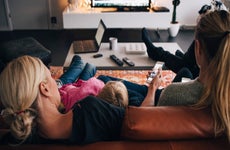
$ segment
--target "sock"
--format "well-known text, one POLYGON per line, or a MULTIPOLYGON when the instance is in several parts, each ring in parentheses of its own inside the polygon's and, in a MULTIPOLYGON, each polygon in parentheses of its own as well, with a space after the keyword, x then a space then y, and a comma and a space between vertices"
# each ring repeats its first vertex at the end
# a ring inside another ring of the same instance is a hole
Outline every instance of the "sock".
POLYGON ((175 55, 182 58, 184 57, 184 55, 180 50, 176 50, 175 55))
POLYGON ((154 60, 161 61, 163 61, 163 55, 165 51, 164 52, 163 48, 159 47, 155 47, 152 43, 152 42, 148 34, 146 29, 144 27, 142 30, 142 39, 145 44, 147 48, 147 52, 149 57, 154 60))

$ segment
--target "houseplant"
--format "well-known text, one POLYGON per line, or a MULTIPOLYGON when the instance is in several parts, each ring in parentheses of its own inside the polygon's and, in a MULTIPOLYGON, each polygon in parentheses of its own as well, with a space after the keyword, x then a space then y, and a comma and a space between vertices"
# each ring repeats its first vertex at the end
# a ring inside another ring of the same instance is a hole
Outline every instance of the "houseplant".
POLYGON ((175 37, 178 33, 180 26, 179 22, 176 20, 177 15, 176 8, 177 10, 177 6, 179 6, 180 2, 180 0, 173 0, 172 2, 173 6, 172 21, 171 19, 169 30, 169 34, 171 37, 175 37))

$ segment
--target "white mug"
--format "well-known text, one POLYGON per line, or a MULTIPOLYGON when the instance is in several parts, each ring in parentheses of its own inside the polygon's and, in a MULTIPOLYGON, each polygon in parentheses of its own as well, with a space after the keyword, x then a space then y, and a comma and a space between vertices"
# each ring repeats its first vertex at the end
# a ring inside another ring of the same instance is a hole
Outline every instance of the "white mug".
POLYGON ((116 37, 110 37, 109 40, 109 48, 112 50, 117 50, 117 46, 118 40, 116 37))

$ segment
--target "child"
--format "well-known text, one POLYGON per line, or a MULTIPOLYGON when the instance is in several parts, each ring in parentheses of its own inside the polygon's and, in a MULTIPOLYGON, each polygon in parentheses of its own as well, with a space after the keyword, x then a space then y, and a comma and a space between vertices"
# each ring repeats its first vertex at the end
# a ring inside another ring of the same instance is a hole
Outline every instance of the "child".
POLYGON ((56 81, 58 85, 62 103, 59 108, 59 111, 65 113, 69 111, 75 103, 84 98, 90 95, 95 96, 97 96, 102 90, 102 94, 100 94, 100 98, 118 106, 124 107, 128 105, 128 96, 126 87, 121 83, 112 82, 105 85, 102 81, 94 77, 96 72, 96 67, 88 63, 84 64, 80 56, 76 55, 72 58, 72 60, 68 70, 57 80, 56 81))

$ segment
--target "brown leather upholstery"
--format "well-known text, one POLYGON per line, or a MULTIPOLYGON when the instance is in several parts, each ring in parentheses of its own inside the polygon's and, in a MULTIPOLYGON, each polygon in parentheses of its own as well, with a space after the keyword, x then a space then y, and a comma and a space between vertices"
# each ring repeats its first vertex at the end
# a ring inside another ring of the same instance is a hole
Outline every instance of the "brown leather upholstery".
POLYGON ((210 114, 212 113, 207 109, 199 110, 195 110, 188 107, 128 107, 126 111, 122 132, 122 136, 129 139, 136 140, 167 140, 184 139, 201 138, 205 138, 214 137, 214 125, 212 116, 210 114))
MULTIPOLYGON (((7 149, 29 150, 33 149, 34 150, 48 150, 52 149, 59 150, 66 150, 64 149, 73 150, 139 150, 143 149, 150 150, 151 149, 168 150, 230 150, 230 145, 226 137, 213 138, 213 122, 210 116, 209 110, 193 110, 186 107, 147 107, 143 108, 137 107, 129 107, 127 110, 123 127, 122 134, 124 139, 120 141, 98 142, 92 144, 84 145, 69 145, 61 144, 33 145, 23 145, 16 147, 12 147, 5 145, 0 145, 0 149, 9 150, 7 149)), ((0 130, 0 135, 5 131, 7 131, 3 129, 0 130)))
POLYGON ((230 145, 228 144, 227 143, 226 139, 219 138, 217 139, 202 139, 186 140, 164 141, 121 141, 103 142, 99 142, 91 144, 78 146, 80 145, 67 145, 63 144, 47 145, 24 145, 16 147, 14 146, 12 147, 4 145, 0 145, 0 149, 5 150, 16 150, 14 149, 21 150, 228 150, 230 149, 230 145))

